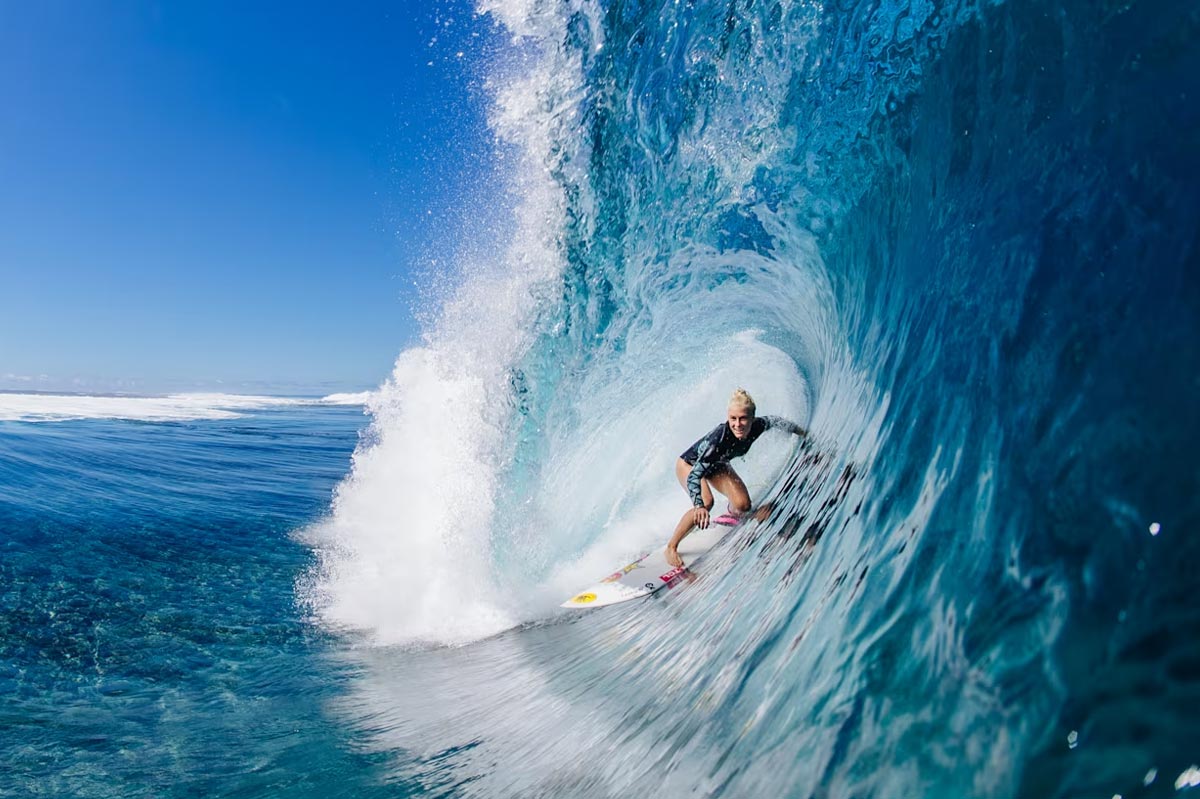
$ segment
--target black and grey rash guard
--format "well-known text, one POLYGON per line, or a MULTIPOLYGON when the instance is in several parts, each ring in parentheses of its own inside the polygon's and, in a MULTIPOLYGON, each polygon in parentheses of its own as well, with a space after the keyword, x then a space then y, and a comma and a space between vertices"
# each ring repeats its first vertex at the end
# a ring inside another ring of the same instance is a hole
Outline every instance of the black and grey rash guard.
POLYGON ((745 455, 757 439, 768 429, 777 428, 801 436, 805 435, 803 428, 791 421, 777 416, 761 416, 754 419, 745 438, 740 440, 734 435, 727 422, 719 425, 679 456, 692 467, 687 480, 687 490, 695 507, 703 506, 701 481, 714 467, 727 464, 730 459, 745 455))

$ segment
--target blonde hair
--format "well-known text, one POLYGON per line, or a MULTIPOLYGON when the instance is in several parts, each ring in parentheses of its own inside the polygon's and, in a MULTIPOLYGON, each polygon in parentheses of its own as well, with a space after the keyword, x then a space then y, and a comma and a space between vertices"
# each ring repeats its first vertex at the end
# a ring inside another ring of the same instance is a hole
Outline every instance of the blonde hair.
POLYGON ((739 387, 735 389, 730 399, 729 404, 730 407, 739 407, 747 409, 753 414, 756 414, 756 406, 753 399, 744 389, 739 387))

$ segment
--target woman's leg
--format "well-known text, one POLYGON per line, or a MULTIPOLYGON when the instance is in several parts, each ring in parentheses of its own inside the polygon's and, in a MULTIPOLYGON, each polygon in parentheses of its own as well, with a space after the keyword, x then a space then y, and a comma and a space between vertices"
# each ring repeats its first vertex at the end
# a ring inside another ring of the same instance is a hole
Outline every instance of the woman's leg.
POLYGON ((696 508, 689 508, 683 515, 672 534, 665 550, 665 560, 673 567, 683 566, 683 562, 677 552, 677 548, 680 543, 696 526, 695 518, 696 508))
MULTIPOLYGON (((702 501, 706 510, 711 510, 714 500, 712 489, 714 488, 728 498, 732 509, 739 514, 749 511, 751 504, 748 490, 738 474, 728 464, 716 468, 701 480, 702 501)), ((696 508, 689 508, 682 516, 669 541, 665 551, 666 561, 673 566, 684 565, 677 552, 677 547, 696 525, 695 518, 696 508)), ((686 491, 686 483, 691 467, 681 457, 677 462, 676 472, 680 483, 686 491)), ((707 524, 707 515, 702 523, 707 524)))
POLYGON ((725 465, 711 472, 706 478, 716 490, 728 498, 731 509, 738 514, 743 514, 749 511, 751 507, 751 499, 747 488, 741 478, 732 467, 725 465))

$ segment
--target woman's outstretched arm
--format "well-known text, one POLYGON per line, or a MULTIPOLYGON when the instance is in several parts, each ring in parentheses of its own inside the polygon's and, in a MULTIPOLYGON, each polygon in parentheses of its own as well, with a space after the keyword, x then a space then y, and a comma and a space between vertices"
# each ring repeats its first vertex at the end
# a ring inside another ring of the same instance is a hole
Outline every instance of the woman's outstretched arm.
POLYGON ((808 435, 807 431, 797 423, 783 417, 771 415, 761 417, 767 424, 767 429, 776 428, 793 434, 803 438, 808 435))

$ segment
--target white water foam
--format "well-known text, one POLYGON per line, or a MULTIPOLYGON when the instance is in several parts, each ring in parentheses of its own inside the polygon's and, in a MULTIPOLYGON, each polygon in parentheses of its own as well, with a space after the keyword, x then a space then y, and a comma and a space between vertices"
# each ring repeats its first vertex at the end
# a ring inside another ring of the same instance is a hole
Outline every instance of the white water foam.
POLYGON ((375 392, 365 391, 364 392, 342 393, 336 393, 325 396, 316 401, 320 404, 333 405, 368 405, 374 400, 375 392))
POLYGON ((142 396, 0 393, 0 421, 49 422, 88 419, 106 419, 156 422, 228 419, 241 416, 250 411, 279 407, 309 405, 366 405, 374 394, 337 394, 317 399, 211 393, 177 394, 156 397, 142 396))
MULTIPOLYGON (((460 285, 425 337, 425 345, 400 353, 391 378, 367 404, 375 419, 366 441, 355 454, 351 474, 339 485, 330 517, 302 534, 318 553, 318 565, 299 585, 300 595, 321 622, 334 628, 358 631, 377 643, 453 643, 469 641, 506 629, 520 620, 510 599, 498 589, 491 567, 499 474, 510 455, 512 414, 510 366, 526 353, 535 335, 539 311, 557 300, 555 286, 563 267, 557 236, 563 228, 564 202, 560 184, 551 177, 553 137, 559 126, 576 124, 580 66, 576 57, 556 46, 547 46, 536 66, 494 88, 493 130, 516 159, 505 177, 510 198, 496 198, 497 206, 516 202, 508 212, 509 224, 488 253, 459 253, 460 285)), ((534 36, 546 24, 515 6, 494 6, 520 35, 534 36)))

